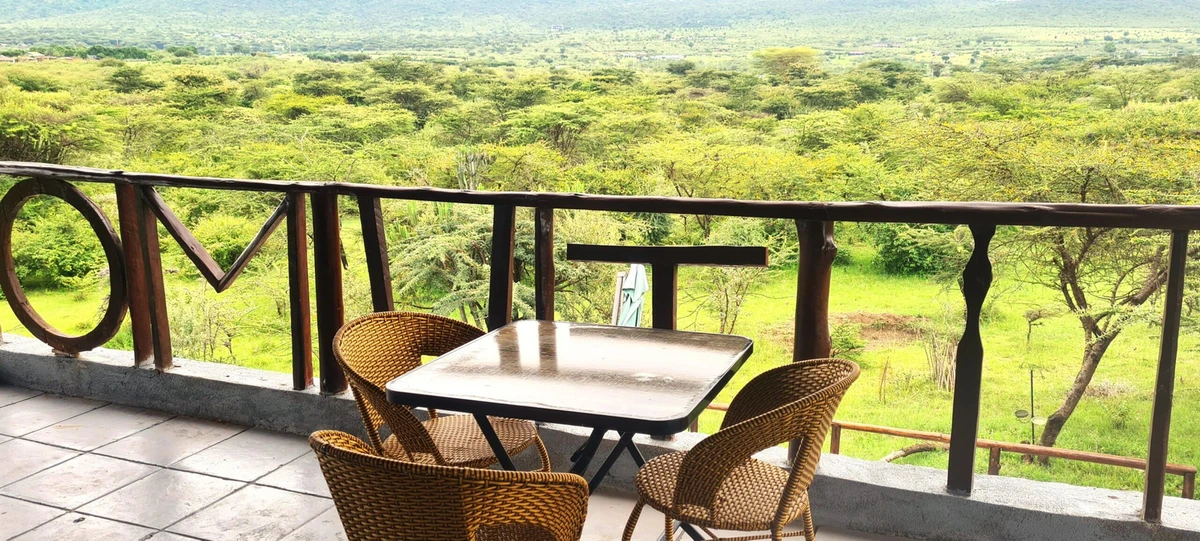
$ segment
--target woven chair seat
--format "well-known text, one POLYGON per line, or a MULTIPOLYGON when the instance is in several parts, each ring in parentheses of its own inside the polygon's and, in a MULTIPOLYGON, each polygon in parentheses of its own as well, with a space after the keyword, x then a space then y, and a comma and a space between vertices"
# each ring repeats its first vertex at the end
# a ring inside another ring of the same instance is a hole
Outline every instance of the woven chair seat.
MULTIPOLYGON (((748 531, 769 530, 773 525, 789 476, 786 470, 765 462, 753 459, 734 469, 715 495, 712 508, 689 504, 677 506, 675 502, 676 484, 686 451, 657 456, 639 470, 635 482, 640 497, 652 508, 672 515, 679 520, 701 527, 748 531)), ((800 517, 808 504, 807 493, 803 491, 787 505, 785 523, 800 517)))
MULTIPOLYGON (((495 463, 497 459, 474 418, 468 415, 442 415, 422 423, 445 460, 445 465, 463 467, 485 468, 495 463)), ((513 456, 526 450, 538 440, 536 426, 530 421, 495 417, 488 417, 508 455, 513 456)), ((437 464, 435 457, 429 453, 408 453, 394 435, 383 442, 384 453, 386 457, 421 463, 437 464)))

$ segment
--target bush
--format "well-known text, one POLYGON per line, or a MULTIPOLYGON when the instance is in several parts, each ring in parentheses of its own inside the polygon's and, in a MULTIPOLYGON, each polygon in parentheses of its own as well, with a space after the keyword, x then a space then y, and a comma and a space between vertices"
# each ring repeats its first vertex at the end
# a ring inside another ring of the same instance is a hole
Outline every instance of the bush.
POLYGON ((830 330, 831 344, 831 357, 854 360, 858 360, 863 349, 867 344, 862 337, 860 325, 849 323, 838 323, 832 325, 830 330))
POLYGON ((878 249, 876 264, 887 274, 928 276, 944 272, 959 272, 969 255, 971 242, 969 233, 962 227, 956 229, 950 226, 895 224, 879 224, 871 227, 872 240, 878 249))
POLYGON ((214 214, 204 218, 193 228, 193 234, 205 248, 216 262, 224 269, 228 269, 250 242, 259 230, 260 226, 243 217, 220 214, 214 214))
POLYGON ((40 75, 21 73, 9 73, 7 76, 8 81, 22 90, 28 92, 57 92, 62 90, 62 86, 52 79, 40 75))
POLYGON ((52 288, 76 285, 76 280, 91 276, 106 265, 104 252, 95 234, 82 216, 61 201, 40 197, 28 202, 20 214, 24 219, 17 222, 13 235, 13 257, 18 277, 24 286, 31 288, 52 288))

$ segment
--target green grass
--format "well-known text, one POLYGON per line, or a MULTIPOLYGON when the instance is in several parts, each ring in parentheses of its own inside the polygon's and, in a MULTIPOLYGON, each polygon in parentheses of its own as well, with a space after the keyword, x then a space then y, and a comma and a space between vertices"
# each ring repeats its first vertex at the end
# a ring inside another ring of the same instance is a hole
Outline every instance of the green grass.
MULTIPOLYGON (((1056 408, 1079 367, 1083 336, 1076 321, 1069 313, 1052 317, 1033 329, 1031 342, 1027 345, 1024 312, 1033 307, 1057 307, 1058 301, 1051 290, 1014 283, 999 269, 992 293, 1000 292, 983 325, 985 355, 980 438, 1017 442, 1029 439, 1029 425, 1018 423, 1012 412, 1029 407, 1029 370, 1034 370, 1038 414, 1046 415, 1056 408)), ((1093 388, 1103 388, 1108 396, 1086 396, 1058 440, 1061 447, 1136 457, 1145 457, 1160 329, 1143 325, 1127 329, 1108 352, 1093 381, 1093 388)), ((863 372, 841 405, 837 419, 880 425, 938 432, 950 432, 953 394, 937 390, 929 378, 924 351, 915 334, 891 333, 882 337, 868 333, 868 346, 856 356, 863 372)), ((213 360, 281 372, 290 371, 290 339, 286 308, 278 312, 280 275, 278 266, 249 271, 229 292, 216 296, 198 279, 173 273, 167 282, 169 296, 188 295, 221 303, 219 309, 237 314, 231 352, 219 344, 213 360)), ((853 264, 834 268, 830 310, 834 320, 851 317, 865 327, 886 315, 934 318, 963 306, 960 294, 929 279, 880 275, 869 265, 870 253, 856 248, 853 264)), ((755 353, 717 400, 726 404, 748 380, 765 370, 790 361, 796 280, 794 268, 768 273, 745 304, 735 332, 755 339, 755 353)), ((1200 341, 1194 329, 1187 328, 1182 337, 1169 461, 1186 464, 1200 464, 1200 375, 1200 341)), ((1143 482, 1141 471, 1061 460, 1046 467, 1022 463, 1020 455, 1004 454, 1001 475, 1139 491, 1143 482)), ((33 291, 28 297, 50 323, 69 333, 84 333, 98 317, 102 291, 81 294, 53 291, 33 291)), ((913 442, 905 439, 846 431, 842 435, 841 453, 874 461, 913 442)), ((709 315, 682 301, 680 328, 711 331, 717 326, 709 315)), ((366 310, 367 293, 360 280, 346 280, 347 318, 366 310)), ((908 457, 897 462, 946 468, 946 452, 927 452, 908 457)), ((27 334, 8 309, 0 312, 0 326, 8 333, 27 334)), ((712 432, 720 425, 720 412, 708 412, 701 418, 701 431, 712 432)), ((131 347, 127 325, 108 346, 127 349, 131 347)), ((1181 478, 1168 475, 1168 494, 1179 494, 1181 478)), ((986 453, 978 452, 977 471, 986 471, 986 453)), ((349 276, 358 276, 360 263, 351 258, 349 276)))

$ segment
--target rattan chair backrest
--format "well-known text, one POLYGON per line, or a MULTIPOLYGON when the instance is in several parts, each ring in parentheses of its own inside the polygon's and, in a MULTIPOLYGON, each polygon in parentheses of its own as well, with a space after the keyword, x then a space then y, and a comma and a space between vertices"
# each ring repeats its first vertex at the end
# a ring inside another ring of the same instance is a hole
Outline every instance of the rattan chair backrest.
POLYGON ((310 436, 310 444, 316 453, 347 535, 351 541, 575 541, 580 538, 587 510, 588 486, 583 478, 573 474, 475 469, 412 463, 380 457, 366 443, 351 435, 335 431, 321 431, 310 436))

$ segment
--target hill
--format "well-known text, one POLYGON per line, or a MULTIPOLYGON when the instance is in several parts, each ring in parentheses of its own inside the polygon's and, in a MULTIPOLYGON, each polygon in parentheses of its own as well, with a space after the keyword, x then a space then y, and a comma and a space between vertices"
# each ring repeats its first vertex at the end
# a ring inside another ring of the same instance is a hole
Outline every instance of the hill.
POLYGON ((772 24, 819 35, 920 34, 1004 26, 1130 28, 1200 29, 1200 1, 1142 0, 1067 0, 818 0, 802 1, 766 0, 517 0, 504 1, 372 0, 195 0, 188 2, 165 0, 0 0, 0 43, 114 43, 161 46, 165 43, 203 44, 217 36, 255 42, 259 48, 339 49, 433 47, 473 40, 527 40, 555 30, 662 30, 772 24))

